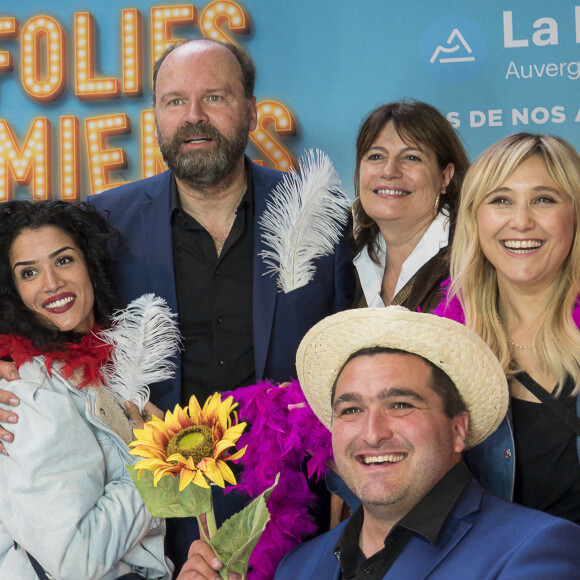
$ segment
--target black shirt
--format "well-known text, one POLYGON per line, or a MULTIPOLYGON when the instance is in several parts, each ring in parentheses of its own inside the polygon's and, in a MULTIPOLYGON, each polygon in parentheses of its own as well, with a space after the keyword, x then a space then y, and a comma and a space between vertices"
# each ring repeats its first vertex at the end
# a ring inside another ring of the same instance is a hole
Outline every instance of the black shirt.
POLYGON ((389 570, 414 534, 419 534, 427 539, 431 544, 435 543, 450 512, 472 477, 466 465, 461 461, 448 472, 427 494, 420 502, 397 523, 385 539, 385 547, 367 559, 359 547, 359 539, 364 517, 362 506, 358 508, 346 525, 335 547, 334 552, 341 566, 341 580, 381 580, 389 570))
POLYGON ((217 391, 224 391, 255 383, 252 310, 253 246, 253 187, 251 171, 247 170, 247 189, 237 210, 235 219, 219 257, 212 237, 195 219, 181 209, 176 183, 173 177, 171 193, 171 212, 175 279, 180 329, 183 342, 181 403, 188 404, 191 395, 195 394, 202 406, 208 396, 217 391))
MULTIPOLYGON (((544 404, 513 398, 511 400, 516 458, 516 474, 514 490, 514 501, 522 504, 580 524, 580 467, 578 457, 577 435, 565 422, 544 404)), ((568 379, 558 400, 576 413, 576 396, 570 396, 575 385, 568 379)))

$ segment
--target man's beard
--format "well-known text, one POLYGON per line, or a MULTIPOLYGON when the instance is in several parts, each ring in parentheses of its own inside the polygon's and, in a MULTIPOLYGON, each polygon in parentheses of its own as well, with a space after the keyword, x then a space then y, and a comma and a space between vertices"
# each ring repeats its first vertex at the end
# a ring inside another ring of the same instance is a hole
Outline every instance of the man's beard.
POLYGON ((166 164, 174 173, 176 177, 193 185, 215 185, 232 173, 245 151, 249 136, 249 125, 246 120, 243 125, 239 125, 231 139, 227 138, 211 125, 199 123, 195 125, 188 124, 180 128, 169 141, 165 139, 157 126, 159 148, 166 164), (213 148, 207 149, 182 151, 181 147, 186 140, 195 138, 210 138, 213 142, 213 148))

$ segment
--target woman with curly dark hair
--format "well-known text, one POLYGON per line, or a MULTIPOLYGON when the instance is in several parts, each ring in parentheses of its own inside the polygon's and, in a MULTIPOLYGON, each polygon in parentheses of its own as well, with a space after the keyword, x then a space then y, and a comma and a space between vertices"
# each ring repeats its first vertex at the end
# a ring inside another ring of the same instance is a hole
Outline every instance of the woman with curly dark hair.
POLYGON ((0 380, 0 387, 14 393, 20 401, 19 419, 13 428, 15 440, 6 444, 8 455, 0 455, 0 577, 4 580, 31 577, 35 572, 40 578, 101 579, 171 578, 171 565, 164 557, 164 524, 149 514, 124 465, 136 462, 127 445, 132 438, 132 426, 121 405, 128 398, 143 409, 149 393, 146 384, 132 384, 128 390, 118 385, 123 365, 116 356, 122 350, 130 370, 142 370, 131 351, 136 343, 119 338, 119 329, 126 331, 129 317, 145 339, 138 343, 145 350, 149 339, 157 345, 167 339, 168 348, 158 362, 165 379, 171 371, 167 360, 178 342, 174 319, 160 300, 150 296, 141 297, 111 319, 118 300, 114 287, 109 246, 119 238, 94 208, 59 201, 45 202, 12 201, 0 205, 0 357, 12 358, 21 378, 10 382, 0 380), (161 324, 162 335, 143 324, 149 315, 161 324))
MULTIPOLYGON (((119 234, 110 227, 100 214, 90 206, 77 206, 62 201, 46 202, 29 202, 13 201, 0 205, 0 294, 3 298, 0 313, 0 334, 15 334, 27 336, 36 346, 45 348, 68 342, 77 342, 84 336, 71 330, 62 331, 56 326, 43 324, 42 316, 32 310, 23 302, 19 290, 23 285, 14 275, 10 262, 14 242, 24 232, 60 231, 71 239, 80 251, 80 256, 84 261, 94 294, 94 306, 93 311, 95 323, 100 326, 108 326, 108 320, 114 309, 120 307, 122 303, 115 290, 112 261, 109 252, 110 245, 120 242, 119 234)), ((26 245, 29 234, 20 239, 26 245)), ((30 275, 27 269, 23 279, 30 275)))

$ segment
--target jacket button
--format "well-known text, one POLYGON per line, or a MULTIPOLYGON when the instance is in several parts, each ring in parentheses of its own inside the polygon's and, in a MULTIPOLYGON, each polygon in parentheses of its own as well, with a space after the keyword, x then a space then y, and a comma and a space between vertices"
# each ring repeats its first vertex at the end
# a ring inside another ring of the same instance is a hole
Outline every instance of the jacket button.
POLYGON ((511 449, 506 449, 504 452, 504 457, 505 459, 509 459, 512 455, 511 449))

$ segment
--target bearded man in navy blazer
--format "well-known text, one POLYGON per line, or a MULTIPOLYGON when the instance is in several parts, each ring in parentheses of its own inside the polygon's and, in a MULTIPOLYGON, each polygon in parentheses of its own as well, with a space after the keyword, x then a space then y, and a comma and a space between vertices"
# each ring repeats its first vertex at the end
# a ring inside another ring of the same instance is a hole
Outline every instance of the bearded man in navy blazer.
MULTIPOLYGON (((170 307, 178 313, 184 347, 175 380, 152 386, 151 400, 164 410, 178 403, 186 404, 194 393, 202 403, 212 392, 230 390, 268 378, 280 383, 296 376, 293 354, 306 331, 326 315, 351 307, 354 288, 350 254, 344 235, 333 254, 317 260, 315 277, 306 286, 286 294, 278 293, 276 279, 269 275, 259 253, 265 249, 258 224, 273 190, 285 174, 253 163, 244 155, 250 132, 256 128, 257 112, 254 92, 255 66, 246 51, 234 45, 199 39, 169 49, 155 65, 153 95, 157 139, 169 172, 120 187, 87 199, 88 204, 109 212, 111 224, 119 229, 129 248, 119 255, 119 290, 126 301, 150 291, 166 299, 170 307)), ((193 520, 188 531, 182 522, 177 529, 169 528, 167 542, 177 570, 185 559, 197 526, 193 520)), ((246 499, 230 493, 214 502, 218 521, 240 510, 246 499)))
POLYGON ((252 384, 265 377, 280 382, 295 376, 294 353, 305 332, 326 315, 351 307, 353 291, 352 260, 344 235, 332 254, 317 261, 315 278, 304 287, 287 294, 278 293, 275 277, 265 274, 267 268, 259 254, 265 249, 258 223, 273 190, 285 174, 253 163, 244 154, 250 132, 256 128, 257 112, 254 91, 255 67, 248 53, 238 46, 200 38, 169 49, 155 64, 153 98, 158 144, 170 171, 87 198, 86 202, 109 213, 111 224, 119 229, 129 248, 119 255, 119 289, 124 299, 130 300, 148 291, 165 298, 172 309, 178 313, 184 348, 177 375, 172 382, 154 386, 151 400, 161 408, 170 408, 178 402, 187 403, 192 393, 202 401, 214 392, 252 384))
MULTIPOLYGON (((312 410, 330 430, 337 472, 362 504, 350 518, 329 532, 295 548, 279 565, 274 580, 351 580, 364 579, 423 580, 536 580, 580 578, 580 527, 573 523, 508 502, 485 492, 472 476, 461 458, 462 451, 481 442, 497 428, 508 407, 508 386, 502 367, 486 344, 468 328, 456 322, 428 314, 411 312, 399 306, 382 309, 359 309, 335 314, 317 324, 305 335, 297 354, 298 377, 312 410)), ((177 580, 217 580, 221 563, 208 545, 199 540, 191 546, 190 557, 177 580)))

